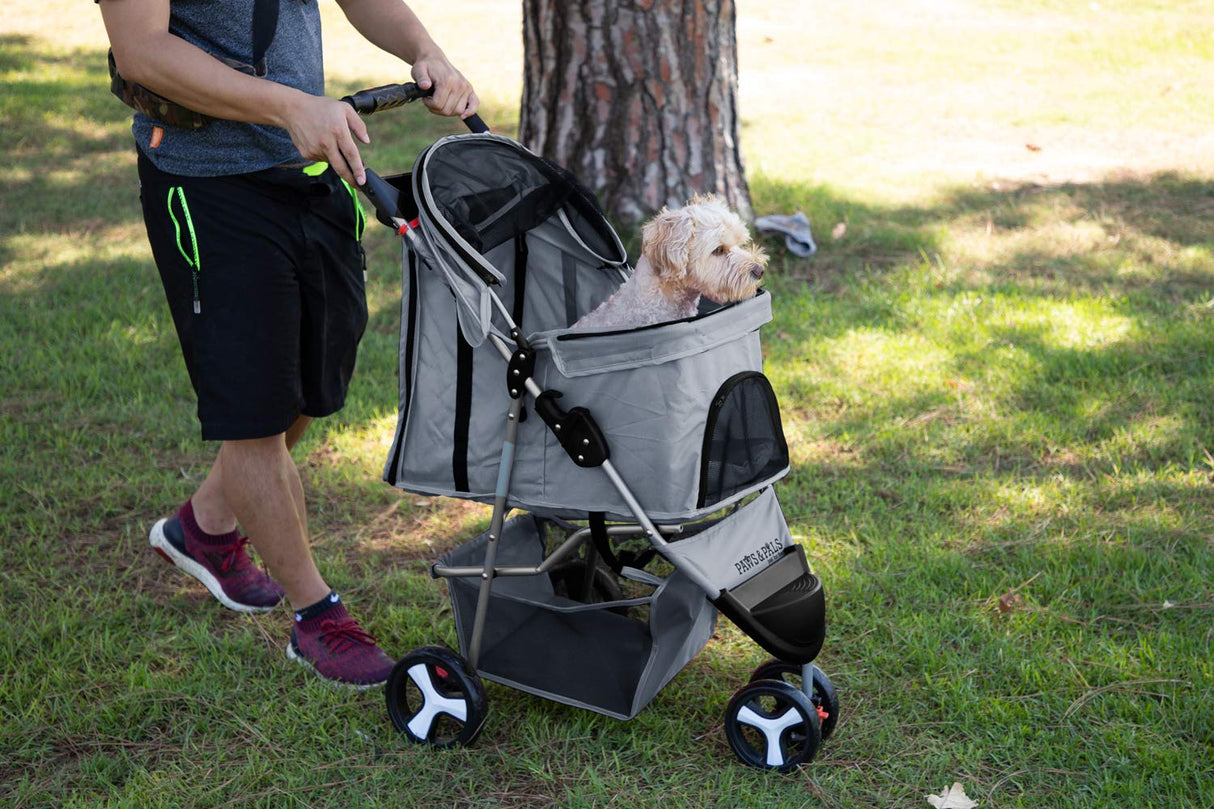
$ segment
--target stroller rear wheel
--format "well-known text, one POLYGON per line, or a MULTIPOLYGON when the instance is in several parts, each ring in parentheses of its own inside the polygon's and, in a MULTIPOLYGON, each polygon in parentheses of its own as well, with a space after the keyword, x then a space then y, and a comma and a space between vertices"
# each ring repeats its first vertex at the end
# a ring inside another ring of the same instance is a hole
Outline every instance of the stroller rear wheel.
POLYGON ((725 729, 728 742, 735 755, 746 765, 756 768, 787 772, 813 760, 822 739, 818 712, 808 697, 796 687, 780 680, 759 680, 748 684, 735 693, 725 712, 725 729))
POLYGON ((395 727, 413 742, 441 748, 469 745, 481 731, 488 713, 487 699, 480 678, 469 669, 461 657, 445 647, 430 646, 416 649, 397 662, 386 684, 385 691, 388 713, 395 727))
MULTIPOLYGON (((819 715, 823 740, 829 738, 836 726, 839 716, 840 706, 838 696, 829 677, 818 666, 812 665, 812 692, 810 698, 819 715)), ((751 682, 762 680, 780 680, 802 690, 802 666, 777 660, 771 660, 757 668, 750 677, 751 682)))

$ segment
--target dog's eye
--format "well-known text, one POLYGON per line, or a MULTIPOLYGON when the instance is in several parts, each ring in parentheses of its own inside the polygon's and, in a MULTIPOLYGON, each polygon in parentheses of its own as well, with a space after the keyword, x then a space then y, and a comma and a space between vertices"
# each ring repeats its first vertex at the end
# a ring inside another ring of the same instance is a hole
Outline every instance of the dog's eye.
POLYGON ((720 245, 713 251, 713 255, 722 256, 728 253, 728 249, 725 245, 720 245))

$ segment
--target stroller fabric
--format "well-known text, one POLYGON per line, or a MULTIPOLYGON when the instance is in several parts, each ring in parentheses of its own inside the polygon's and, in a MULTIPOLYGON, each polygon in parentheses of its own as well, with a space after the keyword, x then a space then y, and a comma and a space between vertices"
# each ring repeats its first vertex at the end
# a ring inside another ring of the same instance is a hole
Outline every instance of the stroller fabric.
MULTIPOLYGON (((788 472, 787 450, 774 397, 763 374, 758 328, 772 318, 768 294, 681 321, 618 332, 571 332, 569 326, 616 290, 630 272, 622 246, 590 195, 569 176, 507 139, 493 136, 457 136, 439 141, 419 157, 410 181, 421 224, 406 253, 402 299, 399 415, 396 436, 383 474, 390 483, 412 492, 492 502, 497 485, 508 396, 504 361, 493 348, 475 349, 491 331, 504 336, 508 328, 493 312, 488 289, 493 286, 536 351, 535 381, 543 388, 560 391, 562 408, 588 407, 607 438, 613 463, 653 521, 696 519, 762 488, 788 472)), ((578 468, 535 414, 520 424, 509 496, 510 507, 573 517, 595 510, 621 520, 633 517, 626 503, 599 471, 578 468)))

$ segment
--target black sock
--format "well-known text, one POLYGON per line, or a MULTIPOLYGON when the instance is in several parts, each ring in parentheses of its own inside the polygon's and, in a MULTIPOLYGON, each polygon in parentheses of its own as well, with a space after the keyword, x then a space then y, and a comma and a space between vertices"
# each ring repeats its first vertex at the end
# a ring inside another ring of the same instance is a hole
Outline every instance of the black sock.
POLYGON ((295 621, 299 622, 315 618, 326 612, 331 608, 341 603, 339 594, 331 590, 330 593, 319 601, 295 612, 295 621))

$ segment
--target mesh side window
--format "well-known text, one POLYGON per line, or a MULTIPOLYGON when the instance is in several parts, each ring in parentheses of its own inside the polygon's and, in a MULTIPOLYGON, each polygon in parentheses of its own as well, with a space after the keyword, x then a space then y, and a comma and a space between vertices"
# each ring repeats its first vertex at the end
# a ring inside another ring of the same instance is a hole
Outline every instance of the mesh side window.
POLYGON ((778 475, 788 466, 788 451, 780 419, 776 398, 769 382, 761 373, 749 371, 734 375, 724 383, 715 396, 709 410, 704 441, 698 507, 703 507, 720 501, 778 475))

